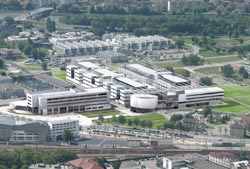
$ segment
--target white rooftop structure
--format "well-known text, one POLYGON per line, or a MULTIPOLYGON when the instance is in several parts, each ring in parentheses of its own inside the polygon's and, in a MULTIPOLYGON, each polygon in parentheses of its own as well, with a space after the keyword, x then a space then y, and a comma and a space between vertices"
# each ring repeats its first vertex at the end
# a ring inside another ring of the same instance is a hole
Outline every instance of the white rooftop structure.
POLYGON ((100 68, 99 67, 98 65, 91 62, 79 62, 78 65, 80 65, 88 69, 100 68))
POLYGON ((145 85, 136 81, 133 80, 126 77, 121 77, 117 78, 114 78, 117 80, 128 85, 136 88, 140 88, 147 87, 147 85, 145 85))
POLYGON ((175 83, 188 83, 189 81, 185 79, 178 76, 175 76, 171 74, 165 74, 161 76, 166 79, 175 83))
POLYGON ((119 74, 116 73, 107 69, 101 68, 102 69, 97 69, 94 71, 104 76, 108 76, 115 77, 119 75, 119 74))
POLYGON ((149 74, 150 75, 157 76, 157 71, 154 70, 145 66, 138 64, 128 64, 130 65, 126 65, 126 67, 132 68, 137 70, 143 73, 149 74))
POLYGON ((204 88, 200 88, 194 89, 196 88, 190 89, 186 89, 185 92, 186 95, 199 94, 207 93, 220 92, 224 92, 224 90, 218 87, 208 87, 204 88))

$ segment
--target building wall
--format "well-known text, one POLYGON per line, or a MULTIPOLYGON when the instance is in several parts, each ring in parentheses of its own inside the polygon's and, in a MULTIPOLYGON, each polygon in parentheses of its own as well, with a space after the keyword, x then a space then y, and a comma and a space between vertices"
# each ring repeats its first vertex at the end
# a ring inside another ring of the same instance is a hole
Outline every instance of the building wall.
POLYGON ((242 138, 245 136, 245 129, 243 128, 230 128, 230 135, 235 137, 242 138))

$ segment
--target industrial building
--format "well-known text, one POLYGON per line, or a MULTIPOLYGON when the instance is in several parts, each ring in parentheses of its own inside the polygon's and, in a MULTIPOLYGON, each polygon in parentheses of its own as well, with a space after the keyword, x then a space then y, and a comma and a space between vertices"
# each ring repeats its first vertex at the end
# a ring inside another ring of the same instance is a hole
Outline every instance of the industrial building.
POLYGON ((103 68, 96 64, 88 62, 81 62, 77 64, 67 66, 67 80, 85 88, 102 87, 110 92, 110 98, 112 101, 127 107, 131 107, 131 110, 138 112, 143 112, 152 111, 156 109, 168 109, 181 108, 205 106, 206 105, 211 106, 220 104, 222 99, 224 96, 224 91, 217 87, 202 87, 186 78, 168 71, 160 71, 138 64, 127 64, 117 73, 103 68), (152 104, 145 104, 150 102, 152 104))
POLYGON ((17 124, 14 118, 14 117, 9 116, 5 115, 0 115, 0 141, 7 141, 15 143, 42 143, 47 141, 48 140, 49 132, 49 127, 47 123, 41 121, 27 122, 23 124, 17 124))
POLYGON ((35 114, 46 115, 51 115, 64 113, 77 112, 96 110, 110 109, 111 107, 109 102, 110 100, 109 95, 109 91, 106 90, 102 88, 92 88, 90 89, 85 89, 85 91, 81 92, 77 92, 73 90, 58 90, 38 92, 31 93, 27 93, 27 108, 35 114))
POLYGON ((148 51, 164 49, 169 49, 171 46, 171 40, 162 36, 155 35, 153 36, 131 37, 122 36, 118 36, 113 39, 107 39, 106 41, 98 40, 88 40, 90 39, 84 40, 84 38, 82 37, 70 37, 66 38, 58 37, 52 37, 49 41, 53 44, 53 48, 56 53, 60 55, 69 57, 73 56, 94 55, 99 52, 108 51, 110 53, 103 53, 106 55, 104 56, 107 60, 110 57, 112 58, 112 61, 117 61, 117 57, 120 61, 124 61, 125 57, 121 57, 121 56, 118 57, 109 51, 116 51, 122 50, 129 51, 143 51, 148 50, 148 51), (112 55, 107 57, 106 58, 107 54, 112 55))
POLYGON ((128 60, 128 56, 119 52, 115 51, 101 51, 97 53, 97 56, 101 58, 99 59, 101 59, 107 63, 120 63, 127 62, 128 60))
POLYGON ((1 83, 0 88, 0 99, 7 99, 16 98, 25 97, 24 89, 23 89, 20 87, 13 85, 15 84, 9 83, 1 83))
POLYGON ((50 128, 50 138, 52 141, 56 141, 64 139, 63 138, 63 134, 64 130, 69 130, 72 134, 74 138, 80 137, 79 136, 79 121, 77 120, 68 119, 66 120, 61 120, 53 121, 49 121, 48 124, 50 128))

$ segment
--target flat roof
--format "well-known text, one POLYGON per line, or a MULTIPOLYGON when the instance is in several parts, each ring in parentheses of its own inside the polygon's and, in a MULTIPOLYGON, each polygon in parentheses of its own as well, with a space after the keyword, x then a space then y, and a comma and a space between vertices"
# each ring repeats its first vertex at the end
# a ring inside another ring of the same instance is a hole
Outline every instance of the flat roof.
POLYGON ((11 125, 15 125, 16 122, 14 117, 12 116, 1 114, 0 117, 0 124, 11 125))
POLYGON ((156 76, 157 75, 157 71, 142 65, 138 64, 130 64, 126 66, 129 67, 130 67, 138 70, 142 72, 144 72, 148 74, 156 76))
POLYGON ((66 88, 70 88, 75 87, 75 85, 68 82, 52 76, 45 74, 38 74, 40 75, 36 75, 35 78, 46 82, 56 86, 66 88))
POLYGON ((173 82, 176 83, 188 83, 189 81, 185 79, 175 75, 169 74, 166 74, 162 75, 163 78, 173 82))
POLYGON ((62 119, 62 120, 48 121, 49 124, 59 124, 73 122, 79 122, 79 120, 69 119, 62 119))
POLYGON ((224 90, 218 87, 208 87, 204 88, 200 88, 192 89, 187 89, 185 90, 185 94, 198 94, 209 93, 220 92, 224 92, 224 90))
POLYGON ((133 80, 126 77, 120 77, 118 78, 114 78, 117 80, 130 86, 137 88, 143 87, 147 87, 147 85, 142 84, 133 80))
POLYGON ((104 76, 112 76, 113 77, 118 75, 118 74, 107 69, 106 69, 100 68, 102 69, 97 69, 94 71, 104 76))
POLYGON ((87 68, 99 68, 99 66, 98 65, 91 62, 80 62, 77 64, 87 68))
POLYGON ((84 90, 85 91, 80 93, 86 93, 87 92, 91 93, 98 92, 96 93, 103 92, 107 92, 107 90, 101 87, 96 87, 98 88, 88 88, 84 90))

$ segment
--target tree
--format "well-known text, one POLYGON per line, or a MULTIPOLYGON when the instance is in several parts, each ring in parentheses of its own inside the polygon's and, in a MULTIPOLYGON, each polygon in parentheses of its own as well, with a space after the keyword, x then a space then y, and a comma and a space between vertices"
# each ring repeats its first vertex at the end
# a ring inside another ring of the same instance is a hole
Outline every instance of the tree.
POLYGON ((238 38, 239 43, 242 45, 244 42, 244 40, 240 38, 239 40, 238 38))
POLYGON ((1 69, 4 68, 4 63, 2 59, 0 59, 0 67, 1 69))
POLYGON ((132 126, 133 123, 131 119, 130 119, 127 121, 128 125, 128 126, 132 126))
POLYGON ((149 121, 146 121, 146 125, 148 128, 152 128, 153 126, 153 122, 151 120, 147 120, 149 121))
POLYGON ((104 119, 103 115, 99 115, 98 120, 100 121, 104 121, 104 119))
POLYGON ((43 70, 47 70, 47 63, 46 62, 42 62, 41 66, 43 70))
POLYGON ((50 27, 51 32, 55 32, 56 30, 56 25, 55 21, 52 21, 51 24, 51 29, 50 27))
POLYGON ((31 53, 31 51, 32 49, 30 44, 26 43, 24 47, 23 52, 24 54, 29 56, 31 53))
POLYGON ((221 67, 221 71, 225 77, 232 77, 232 75, 234 72, 233 67, 229 64, 221 67))
POLYGON ((99 157, 101 158, 96 158, 95 161, 104 168, 106 168, 105 164, 109 161, 104 157, 99 157))
POLYGON ((192 55, 186 56, 188 57, 184 56, 182 57, 181 62, 186 66, 195 66, 203 64, 204 59, 203 61, 199 56, 191 54, 192 55))
POLYGON ((166 129, 170 128, 168 129, 174 129, 175 126, 173 122, 166 122, 168 123, 164 123, 164 128, 166 129))
POLYGON ((47 18, 46 25, 47 30, 50 32, 52 32, 52 28, 51 30, 52 26, 52 23, 50 18, 47 18))
POLYGON ((213 84, 212 79, 212 78, 207 77, 203 77, 201 78, 200 79, 200 84, 206 85, 209 86, 213 84))
POLYGON ((137 126, 140 124, 140 121, 137 117, 133 119, 133 123, 137 126))
POLYGON ((119 123, 124 124, 125 124, 126 120, 126 119, 123 115, 119 115, 118 119, 119 123))
POLYGON ((179 114, 175 114, 171 116, 170 121, 174 122, 179 121, 183 119, 183 115, 179 114))
POLYGON ((239 38, 239 33, 236 29, 235 31, 233 31, 232 37, 235 39, 239 38))
POLYGON ((111 122, 116 122, 117 121, 117 117, 114 115, 113 115, 111 120, 113 121, 111 122))
POLYGON ((205 118, 209 115, 212 114, 212 109, 208 106, 204 107, 204 108, 202 112, 202 114, 203 114, 205 118))
POLYGON ((74 138, 74 137, 70 130, 66 129, 63 131, 63 136, 62 134, 63 139, 65 142, 69 142, 73 140, 74 138))
POLYGON ((3 20, 9 25, 16 23, 15 22, 13 17, 9 16, 6 17, 5 16, 3 20))
POLYGON ((248 78, 249 76, 248 72, 246 71, 244 72, 242 77, 244 78, 248 78))
POLYGON ((244 66, 241 66, 239 70, 239 74, 243 74, 246 70, 244 66))
POLYGON ((175 40, 175 43, 178 49, 181 49, 183 47, 184 43, 184 39, 180 38, 179 38, 175 40))
POLYGON ((146 121, 144 120, 142 120, 140 124, 143 128, 146 126, 146 121))

